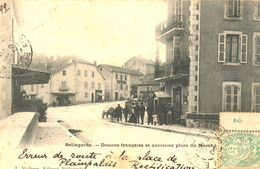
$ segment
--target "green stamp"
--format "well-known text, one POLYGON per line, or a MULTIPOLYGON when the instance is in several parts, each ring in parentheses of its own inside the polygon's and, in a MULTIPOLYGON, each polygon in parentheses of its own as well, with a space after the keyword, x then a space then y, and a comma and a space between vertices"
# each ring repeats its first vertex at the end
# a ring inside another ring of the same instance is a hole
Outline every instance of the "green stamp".
POLYGON ((231 167, 248 168, 246 167, 255 168, 260 168, 260 132, 228 132, 222 131, 220 134, 220 145, 221 143, 219 160, 220 164, 219 163, 220 167, 231 167))

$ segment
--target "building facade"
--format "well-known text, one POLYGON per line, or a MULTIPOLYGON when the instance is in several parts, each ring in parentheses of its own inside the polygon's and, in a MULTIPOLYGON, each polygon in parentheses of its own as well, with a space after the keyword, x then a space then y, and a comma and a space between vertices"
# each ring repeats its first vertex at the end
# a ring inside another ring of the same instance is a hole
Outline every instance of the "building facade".
POLYGON ((81 103, 94 102, 99 102, 104 100, 105 81, 104 77, 100 74, 95 65, 84 60, 69 56, 67 57, 63 57, 52 62, 50 61, 48 68, 51 72, 50 80, 48 84, 30 85, 26 85, 22 87, 22 90, 25 90, 27 95, 28 95, 32 98, 40 98, 46 103, 51 105, 54 101, 60 105, 77 104, 81 103))
MULTIPOLYGON (((259 101, 258 97, 260 73, 259 68, 259 45, 260 40, 259 36, 260 26, 260 1, 246 1, 238 0, 220 1, 210 0, 206 1, 184 0, 168 0, 168 19, 165 25, 161 24, 157 27, 157 40, 166 44, 167 51, 166 62, 171 64, 170 58, 173 57, 175 63, 176 59, 175 48, 181 50, 181 54, 190 59, 188 66, 180 62, 182 69, 187 67, 186 72, 186 90, 184 86, 180 85, 179 91, 181 95, 179 98, 181 101, 182 112, 185 116, 187 124, 191 125, 194 121, 218 119, 218 113, 222 111, 259 111, 259 101)), ((173 85, 178 83, 176 78, 171 82, 166 78, 161 78, 166 84, 166 93, 176 89, 173 87, 168 88, 167 82, 173 85)), ((173 92, 172 97, 172 105, 176 104, 176 96, 173 92)), ((171 68, 165 68, 166 72, 177 67, 173 65, 171 68)))
POLYGON ((128 69, 120 67, 109 65, 102 64, 97 66, 99 71, 104 77, 106 79, 105 84, 105 99, 106 101, 113 100, 118 100, 127 99, 131 97, 131 88, 132 86, 136 86, 139 82, 142 75, 139 71, 133 70, 128 69))
POLYGON ((145 74, 150 74, 154 73, 155 64, 154 61, 142 58, 139 56, 134 56, 125 63, 124 66, 127 69, 137 70, 140 71, 142 74, 147 75, 145 74))

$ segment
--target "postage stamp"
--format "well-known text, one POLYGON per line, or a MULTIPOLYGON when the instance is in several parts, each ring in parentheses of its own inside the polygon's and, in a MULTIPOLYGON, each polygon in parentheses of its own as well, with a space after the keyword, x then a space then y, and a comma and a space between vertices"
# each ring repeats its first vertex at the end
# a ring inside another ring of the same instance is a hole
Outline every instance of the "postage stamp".
POLYGON ((260 120, 260 116, 259 113, 232 113, 226 112, 224 113, 220 113, 220 125, 226 128, 220 128, 219 133, 219 147, 218 162, 219 168, 260 168, 260 132, 259 127, 256 122, 260 120))

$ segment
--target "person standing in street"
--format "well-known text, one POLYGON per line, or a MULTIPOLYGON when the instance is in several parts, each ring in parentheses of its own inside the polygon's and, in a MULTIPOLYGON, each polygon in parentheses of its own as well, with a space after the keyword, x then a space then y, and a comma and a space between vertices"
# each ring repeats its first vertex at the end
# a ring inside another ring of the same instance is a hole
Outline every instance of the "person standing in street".
POLYGON ((128 116, 130 113, 130 111, 128 107, 126 106, 128 105, 126 105, 123 111, 125 119, 125 122, 127 122, 128 116))
POLYGON ((138 125, 140 123, 139 120, 140 108, 137 102, 134 109, 134 113, 136 117, 136 121, 138 125))
POLYGON ((115 110, 115 114, 116 116, 118 122, 119 120, 122 121, 122 111, 123 109, 120 105, 119 103, 118 105, 115 109, 114 112, 115 110))
POLYGON ((142 104, 144 103, 141 103, 140 110, 141 120, 141 124, 144 124, 144 120, 145 106, 142 104))
POLYGON ((148 119, 148 125, 150 125, 151 124, 152 126, 153 122, 153 106, 150 102, 147 107, 148 119))

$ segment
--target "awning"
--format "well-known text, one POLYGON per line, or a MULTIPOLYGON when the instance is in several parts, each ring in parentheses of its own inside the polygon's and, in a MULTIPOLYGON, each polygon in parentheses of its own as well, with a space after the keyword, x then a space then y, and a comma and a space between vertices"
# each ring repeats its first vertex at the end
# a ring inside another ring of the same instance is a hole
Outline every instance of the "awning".
POLYGON ((13 66, 12 69, 12 73, 14 78, 16 78, 20 85, 38 84, 41 84, 48 83, 50 78, 50 74, 51 74, 49 71, 41 70, 32 69, 28 68, 27 69, 20 67, 13 66))
POLYGON ((158 98, 171 98, 170 94, 166 92, 160 91, 156 92, 154 92, 155 96, 158 98))

